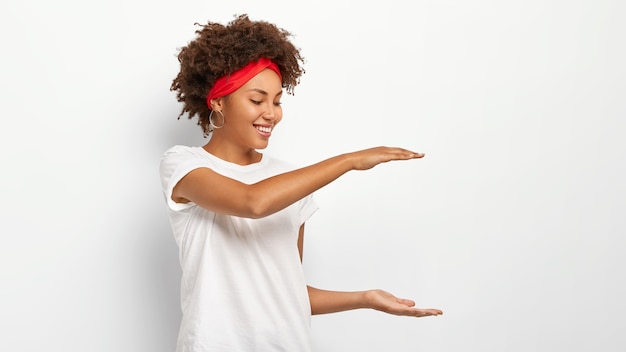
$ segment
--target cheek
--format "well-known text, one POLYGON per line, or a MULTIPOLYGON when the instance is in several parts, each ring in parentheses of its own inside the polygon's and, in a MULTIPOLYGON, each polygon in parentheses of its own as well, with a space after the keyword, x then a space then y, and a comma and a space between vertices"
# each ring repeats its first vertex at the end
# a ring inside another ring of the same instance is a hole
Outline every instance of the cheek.
POLYGON ((254 111, 252 111, 249 109, 238 107, 238 108, 230 110, 230 120, 234 122, 236 124, 241 124, 241 123, 245 124, 251 121, 255 115, 254 111))
POLYGON ((277 124, 282 120, 283 116, 282 108, 277 111, 277 115, 274 123, 277 124))

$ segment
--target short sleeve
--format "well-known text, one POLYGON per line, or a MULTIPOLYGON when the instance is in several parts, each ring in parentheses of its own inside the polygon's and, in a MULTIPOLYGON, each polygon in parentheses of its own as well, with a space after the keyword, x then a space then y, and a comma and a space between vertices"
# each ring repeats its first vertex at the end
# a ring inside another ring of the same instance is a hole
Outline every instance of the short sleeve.
POLYGON ((300 224, 305 223, 319 208, 314 199, 313 195, 309 195, 301 200, 299 205, 300 205, 299 214, 300 212, 300 224))
POLYGON ((159 169, 162 189, 168 208, 174 211, 180 211, 196 205, 194 202, 184 203, 177 203, 172 200, 172 195, 173 189, 182 178, 190 172, 195 169, 204 167, 208 167, 206 161, 187 151, 186 147, 180 146, 175 146, 166 151, 161 157, 159 169))

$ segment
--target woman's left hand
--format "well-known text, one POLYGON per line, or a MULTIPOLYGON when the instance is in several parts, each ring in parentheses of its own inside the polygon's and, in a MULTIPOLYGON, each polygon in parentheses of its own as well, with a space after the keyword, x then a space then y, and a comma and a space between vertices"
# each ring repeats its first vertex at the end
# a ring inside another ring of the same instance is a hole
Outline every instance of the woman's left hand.
POLYGON ((443 314, 442 310, 431 308, 426 309, 415 307, 415 302, 409 299, 399 298, 386 291, 378 289, 365 291, 365 298, 370 308, 394 315, 409 316, 421 317, 430 316, 435 316, 443 314))

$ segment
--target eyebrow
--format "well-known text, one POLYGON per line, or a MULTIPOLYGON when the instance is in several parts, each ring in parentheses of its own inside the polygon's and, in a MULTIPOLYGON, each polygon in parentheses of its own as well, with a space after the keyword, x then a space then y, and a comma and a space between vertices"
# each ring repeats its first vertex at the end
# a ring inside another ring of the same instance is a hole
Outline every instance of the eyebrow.
MULTIPOLYGON (((254 91, 267 96, 269 95, 269 93, 262 89, 258 88, 252 88, 247 91, 254 91)), ((277 95, 278 96, 282 95, 283 92, 282 89, 281 90, 277 95)))

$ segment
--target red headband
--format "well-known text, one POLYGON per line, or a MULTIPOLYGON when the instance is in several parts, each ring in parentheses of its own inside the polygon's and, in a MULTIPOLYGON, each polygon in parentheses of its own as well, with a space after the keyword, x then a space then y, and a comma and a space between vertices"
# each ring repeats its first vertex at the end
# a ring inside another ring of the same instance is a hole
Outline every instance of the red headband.
POLYGON ((269 59, 265 58, 261 58, 257 61, 253 61, 242 68, 228 75, 223 76, 218 79, 208 93, 206 100, 209 109, 211 109, 210 100, 215 98, 227 96, 238 89, 256 75, 265 69, 268 68, 277 73, 282 82, 282 78, 278 65, 269 59))

